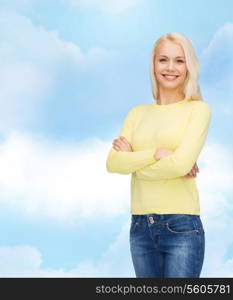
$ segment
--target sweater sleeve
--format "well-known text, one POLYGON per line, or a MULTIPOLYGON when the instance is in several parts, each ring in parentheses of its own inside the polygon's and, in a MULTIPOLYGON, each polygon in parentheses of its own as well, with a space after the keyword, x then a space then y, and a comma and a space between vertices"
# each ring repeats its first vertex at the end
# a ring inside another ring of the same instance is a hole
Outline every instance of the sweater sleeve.
MULTIPOLYGON (((135 172, 135 171, 153 163, 156 161, 153 156, 155 152, 155 148, 145 149, 147 150, 129 152, 123 151, 117 151, 112 147, 108 154, 106 163, 106 167, 107 171, 112 173, 129 174, 135 172)), ((132 146, 132 135, 136 119, 136 106, 130 110, 125 118, 118 137, 124 136, 132 146)))
POLYGON ((197 160, 206 139, 211 118, 211 110, 208 104, 204 102, 195 103, 191 116, 184 135, 182 140, 179 146, 173 153, 167 156, 162 158, 149 166, 147 166, 136 171, 136 178, 146 180, 151 180, 170 179, 183 176, 187 174, 190 171, 197 160))

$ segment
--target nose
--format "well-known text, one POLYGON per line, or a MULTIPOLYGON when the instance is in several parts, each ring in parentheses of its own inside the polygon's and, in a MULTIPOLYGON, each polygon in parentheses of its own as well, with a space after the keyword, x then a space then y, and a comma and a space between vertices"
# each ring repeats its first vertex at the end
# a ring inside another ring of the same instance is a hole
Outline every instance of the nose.
POLYGON ((171 61, 168 62, 166 68, 168 72, 169 70, 169 72, 174 70, 174 63, 171 61))

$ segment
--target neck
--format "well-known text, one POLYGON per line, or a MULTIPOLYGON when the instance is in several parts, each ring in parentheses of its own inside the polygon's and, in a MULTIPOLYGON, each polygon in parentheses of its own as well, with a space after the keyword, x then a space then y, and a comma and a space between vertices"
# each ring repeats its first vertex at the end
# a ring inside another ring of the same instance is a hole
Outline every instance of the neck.
POLYGON ((180 89, 175 90, 171 89, 172 90, 167 89, 164 89, 160 87, 159 90, 159 95, 157 100, 157 104, 159 104, 164 105, 173 103, 178 102, 184 100, 185 95, 184 94, 180 89))

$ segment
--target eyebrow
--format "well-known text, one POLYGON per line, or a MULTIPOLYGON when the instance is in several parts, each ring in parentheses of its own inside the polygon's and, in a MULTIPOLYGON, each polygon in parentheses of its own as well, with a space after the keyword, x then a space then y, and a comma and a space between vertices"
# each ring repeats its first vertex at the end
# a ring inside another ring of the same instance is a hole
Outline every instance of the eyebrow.
MULTIPOLYGON (((178 56, 175 58, 186 58, 183 56, 178 56)), ((167 57, 169 56, 163 55, 158 55, 163 57, 167 57)))

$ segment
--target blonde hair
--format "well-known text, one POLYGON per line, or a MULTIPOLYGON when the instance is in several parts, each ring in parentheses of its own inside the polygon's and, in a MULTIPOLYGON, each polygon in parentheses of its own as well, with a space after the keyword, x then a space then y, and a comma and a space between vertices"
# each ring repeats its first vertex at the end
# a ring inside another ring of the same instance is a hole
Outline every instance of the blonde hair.
POLYGON ((199 72, 200 72, 198 60, 191 42, 183 35, 174 31, 173 33, 169 33, 162 36, 155 42, 154 47, 152 51, 151 60, 150 73, 152 88, 152 93, 155 100, 157 100, 159 92, 157 82, 155 75, 155 68, 154 61, 157 49, 160 43, 167 40, 178 44, 182 47, 184 52, 188 71, 187 72, 187 76, 184 83, 183 88, 183 93, 185 94, 185 98, 189 98, 189 100, 203 100, 198 82, 199 72))

